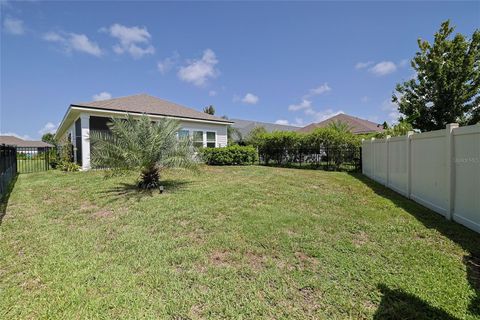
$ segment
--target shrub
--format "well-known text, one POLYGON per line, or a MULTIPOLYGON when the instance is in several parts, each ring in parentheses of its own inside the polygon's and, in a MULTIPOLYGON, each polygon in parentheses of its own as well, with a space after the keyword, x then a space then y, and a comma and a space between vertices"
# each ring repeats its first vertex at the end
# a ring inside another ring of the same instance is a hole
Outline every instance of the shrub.
POLYGON ((202 158, 207 164, 212 165, 247 165, 254 164, 257 160, 257 152, 255 148, 251 146, 245 146, 233 145, 228 147, 220 148, 206 148, 202 150, 202 158))
POLYGON ((61 162, 58 166, 59 169, 66 172, 73 172, 78 171, 80 170, 80 166, 77 164, 73 162, 61 162))

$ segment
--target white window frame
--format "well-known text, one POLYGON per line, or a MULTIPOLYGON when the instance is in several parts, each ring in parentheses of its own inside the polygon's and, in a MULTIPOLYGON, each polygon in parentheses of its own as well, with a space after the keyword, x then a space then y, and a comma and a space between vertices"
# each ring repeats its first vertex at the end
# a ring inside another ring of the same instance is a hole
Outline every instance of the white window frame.
POLYGON ((183 130, 187 131, 189 132, 189 136, 192 140, 193 142, 193 133, 194 131, 198 131, 203 133, 203 147, 207 147, 207 132, 214 132, 215 134, 215 148, 218 148, 218 131, 214 129, 204 129, 187 127, 183 127, 178 131, 183 130))

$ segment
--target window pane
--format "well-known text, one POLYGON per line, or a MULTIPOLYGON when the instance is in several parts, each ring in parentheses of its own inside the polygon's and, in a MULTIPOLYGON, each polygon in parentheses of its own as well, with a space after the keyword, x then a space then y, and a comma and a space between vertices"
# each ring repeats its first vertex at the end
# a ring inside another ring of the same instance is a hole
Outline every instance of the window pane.
POLYGON ((193 140, 196 142, 202 142, 203 144, 203 131, 194 131, 193 134, 193 140))
POLYGON ((215 142, 216 134, 215 132, 207 132, 207 141, 214 142, 215 142))
POLYGON ((184 129, 180 130, 179 129, 178 136, 181 139, 187 139, 189 136, 189 131, 187 130, 182 130, 184 129))
POLYGON ((207 147, 210 148, 215 148, 216 147, 215 142, 207 142, 207 147))
POLYGON ((203 142, 194 142, 193 145, 195 148, 202 148, 203 146, 203 142))

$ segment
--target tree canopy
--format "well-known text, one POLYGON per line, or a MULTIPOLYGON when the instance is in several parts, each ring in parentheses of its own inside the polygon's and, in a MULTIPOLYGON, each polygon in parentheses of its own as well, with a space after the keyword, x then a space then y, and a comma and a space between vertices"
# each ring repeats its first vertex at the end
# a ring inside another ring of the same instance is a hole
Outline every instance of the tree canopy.
POLYGON ((44 142, 49 143, 53 145, 56 145, 56 141, 54 137, 54 134, 50 133, 46 133, 42 135, 41 140, 44 142))
POLYGON ((215 114, 215 109, 213 105, 210 105, 206 107, 203 110, 203 112, 208 114, 213 115, 215 114))
POLYGON ((443 22, 439 31, 435 34, 433 44, 421 39, 418 40, 419 50, 411 62, 412 67, 416 73, 415 77, 401 84, 397 84, 396 91, 392 97, 392 101, 398 104, 400 113, 404 115, 399 119, 409 122, 415 128, 424 131, 443 129, 446 124, 455 122, 464 125, 474 124, 480 121, 480 30, 475 30, 470 40, 461 34, 457 34, 451 39, 454 29, 448 20, 443 22))

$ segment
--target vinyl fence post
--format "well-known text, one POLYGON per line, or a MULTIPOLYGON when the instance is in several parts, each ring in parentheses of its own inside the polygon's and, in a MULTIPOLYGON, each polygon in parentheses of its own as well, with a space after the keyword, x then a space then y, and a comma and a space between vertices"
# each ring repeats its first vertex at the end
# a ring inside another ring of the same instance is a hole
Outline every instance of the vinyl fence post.
POLYGON ((386 171, 386 179, 385 184, 388 188, 389 186, 390 177, 389 162, 389 144, 391 136, 389 135, 387 135, 385 139, 385 145, 386 143, 385 151, 386 149, 385 153, 386 167, 385 165, 386 171))
POLYGON ((406 153, 406 194, 407 198, 411 198, 411 163, 412 159, 411 144, 411 136, 415 133, 412 131, 408 131, 406 137, 405 144, 406 142, 406 149, 405 147, 406 153))
POLYGON ((446 217, 449 221, 453 219, 454 203, 455 181, 455 171, 454 154, 454 150, 453 129, 459 126, 457 123, 451 123, 446 125, 446 171, 447 177, 446 175, 447 198, 446 217))
POLYGON ((375 143, 375 139, 376 138, 372 137, 370 142, 371 146, 371 153, 372 159, 371 163, 372 165, 371 170, 372 168, 372 174, 371 172, 372 177, 371 178, 376 181, 375 168, 375 146, 374 141, 375 143))

